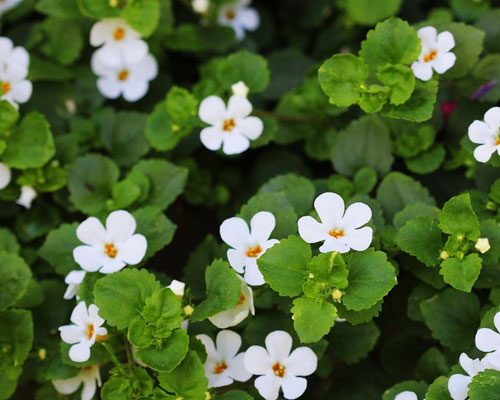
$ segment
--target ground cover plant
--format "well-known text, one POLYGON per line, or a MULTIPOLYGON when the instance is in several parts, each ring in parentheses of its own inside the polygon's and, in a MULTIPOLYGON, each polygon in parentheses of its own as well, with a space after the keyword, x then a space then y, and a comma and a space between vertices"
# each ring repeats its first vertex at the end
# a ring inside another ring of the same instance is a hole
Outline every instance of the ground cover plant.
POLYGON ((476 0, 253 0, 0 0, 0 399, 205 400, 297 399, 381 400, 494 400, 500 398, 500 109, 500 1, 476 0))

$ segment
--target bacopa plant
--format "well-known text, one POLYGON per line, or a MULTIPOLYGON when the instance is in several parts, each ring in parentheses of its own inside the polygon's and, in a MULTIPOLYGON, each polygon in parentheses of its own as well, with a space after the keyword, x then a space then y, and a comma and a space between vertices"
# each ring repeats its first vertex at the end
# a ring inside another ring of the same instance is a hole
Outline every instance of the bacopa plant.
POLYGON ((47 400, 273 400, 282 399, 391 400, 500 400, 500 89, 500 0, 0 0, 0 398, 47 400))

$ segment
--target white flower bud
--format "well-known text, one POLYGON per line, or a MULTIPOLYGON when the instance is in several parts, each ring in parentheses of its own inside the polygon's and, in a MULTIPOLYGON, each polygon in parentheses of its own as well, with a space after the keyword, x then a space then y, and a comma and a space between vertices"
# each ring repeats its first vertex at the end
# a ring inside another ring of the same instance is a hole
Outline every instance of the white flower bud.
POLYGON ((247 97, 249 90, 249 89, 243 81, 240 81, 236 83, 231 86, 234 95, 242 96, 243 97, 247 97))
POLYGON ((202 14, 203 14, 207 13, 209 8, 210 4, 209 0, 193 0, 192 3, 193 10, 197 13, 202 14))
POLYGON ((475 248, 481 253, 483 254, 487 252, 491 247, 488 238, 479 238, 477 241, 476 245, 475 243, 475 248))

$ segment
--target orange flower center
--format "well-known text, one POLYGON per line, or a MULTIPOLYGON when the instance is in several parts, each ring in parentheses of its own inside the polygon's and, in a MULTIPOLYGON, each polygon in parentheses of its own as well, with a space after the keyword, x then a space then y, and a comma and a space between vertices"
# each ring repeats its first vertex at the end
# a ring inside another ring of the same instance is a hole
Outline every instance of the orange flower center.
POLYGON ((118 73, 117 77, 119 81, 125 81, 128 79, 130 72, 129 74, 129 70, 125 69, 123 69, 118 73))
POLYGON ((119 27, 118 27, 114 30, 113 34, 113 37, 115 41, 120 41, 124 39, 125 35, 125 31, 123 28, 119 27))
POLYGON ((223 130, 228 132, 232 131, 235 127, 236 125, 234 119, 228 119, 223 122, 223 130))
POLYGON ((218 363, 217 363, 214 368, 213 371, 214 374, 220 374, 224 372, 228 367, 226 363, 223 361, 218 363))
POLYGON ((89 340, 93 337, 94 333, 94 325, 92 324, 88 324, 87 328, 86 335, 89 340))
POLYGON ((258 255, 262 252, 262 247, 261 249, 260 245, 258 245, 252 248, 249 248, 246 253, 247 258, 248 257, 250 257, 254 258, 259 256, 258 255))
POLYGON ((241 293, 240 300, 236 305, 237 306, 241 306, 246 301, 246 297, 242 294, 241 293))
POLYGON ((435 59, 437 55, 437 51, 433 50, 428 53, 428 54, 424 56, 424 62, 428 62, 433 60, 435 59))
POLYGON ((104 247, 105 247, 105 249, 104 251, 107 256, 111 258, 115 258, 117 254, 117 250, 115 247, 113 243, 106 243, 104 247))
POLYGON ((9 82, 2 82, 2 87, 3 93, 4 95, 8 93, 9 91, 10 93, 11 87, 11 86, 9 82))
POLYGON ((329 235, 335 238, 343 237, 345 234, 343 229, 339 230, 335 229, 329 231, 329 235))
POLYGON ((285 374, 285 367, 279 363, 275 363, 272 367, 273 370, 275 375, 279 377, 283 378, 285 374))
POLYGON ((226 18, 226 19, 231 20, 233 20, 236 16, 236 14, 234 10, 232 9, 228 9, 230 10, 227 10, 225 14, 226 18))
POLYGON ((496 137, 495 142, 495 146, 499 146, 500 144, 500 127, 499 129, 499 135, 496 137))

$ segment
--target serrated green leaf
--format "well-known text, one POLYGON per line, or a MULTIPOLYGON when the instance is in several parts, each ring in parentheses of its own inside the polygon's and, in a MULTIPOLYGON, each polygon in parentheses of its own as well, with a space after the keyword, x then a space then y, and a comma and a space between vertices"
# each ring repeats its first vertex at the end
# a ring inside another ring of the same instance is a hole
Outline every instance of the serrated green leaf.
POLYGON ((393 15, 397 14, 401 6, 402 0, 347 0, 345 3, 346 10, 350 18, 351 18, 358 24, 370 26, 393 15))
POLYGON ((51 265, 58 274, 65 275, 71 271, 71 270, 80 269, 80 266, 74 261, 73 252, 74 248, 82 244, 78 239, 76 235, 76 230, 78 226, 78 222, 71 224, 63 224, 58 228, 53 230, 47 235, 43 244, 39 250, 39 255, 51 265))
POLYGON ((335 357, 348 364, 354 364, 366 357, 375 346, 380 335, 380 331, 374 322, 369 322, 353 326, 347 322, 338 322, 333 328, 328 338, 330 345, 331 352, 335 357))
POLYGON ((4 251, 0 251, 0 276, 2 277, 0 281, 0 310, 3 310, 12 305, 22 298, 28 287, 32 275, 29 267, 22 258, 14 254, 11 254, 4 251))
POLYGON ((466 292, 470 292, 480 273, 482 265, 482 260, 478 254, 468 254, 464 259, 450 258, 444 260, 441 264, 440 275, 442 275, 445 282, 449 284, 456 289, 461 290, 466 292))
POLYGON ((445 203, 441 212, 438 217, 439 221, 439 226, 443 232, 452 235, 461 235, 466 238, 473 241, 477 240, 480 235, 480 228, 478 219, 472 207, 471 202, 470 195, 467 193, 453 197, 445 203))
POLYGON ((472 378, 472 382, 468 386, 469 390, 468 392, 470 400, 493 400, 497 398, 500 390, 500 371, 492 369, 487 369, 487 370, 480 372, 472 378))
POLYGON ((307 297, 299 297, 294 300, 291 311, 293 315, 294 327, 302 343, 317 342, 330 331, 334 324, 337 317, 337 313, 335 307, 330 303, 326 302, 321 299, 315 299, 307 297))
POLYGON ((415 87, 415 77, 412 69, 403 65, 393 65, 389 64, 379 68, 376 75, 380 82, 389 87, 391 91, 390 94, 390 103, 396 105, 405 103, 410 97, 415 87))

